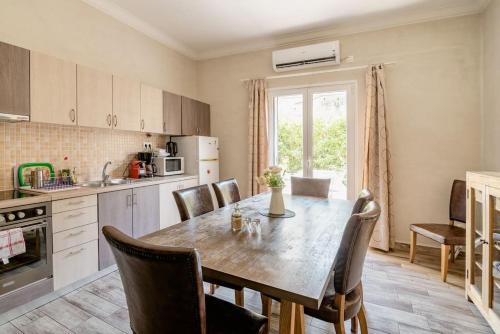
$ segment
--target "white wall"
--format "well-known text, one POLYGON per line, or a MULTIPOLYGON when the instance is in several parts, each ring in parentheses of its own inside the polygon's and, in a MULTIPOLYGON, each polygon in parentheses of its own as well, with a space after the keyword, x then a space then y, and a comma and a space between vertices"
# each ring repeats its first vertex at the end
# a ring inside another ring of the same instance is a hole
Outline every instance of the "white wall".
MULTIPOLYGON (((412 223, 447 222, 449 193, 453 178, 465 179, 466 170, 479 169, 481 144, 480 95, 479 75, 480 71, 480 17, 475 15, 465 17, 405 26, 385 30, 340 37, 342 56, 355 56, 355 63, 346 66, 396 61, 396 65, 388 66, 386 72, 388 91, 388 119, 389 141, 392 157, 390 164, 393 175, 391 190, 393 195, 393 215, 396 241, 409 242, 408 226, 412 223)), ((212 105, 212 133, 220 138, 221 148, 221 178, 236 177, 240 183, 243 193, 247 195, 247 128, 248 100, 245 86, 240 82, 240 78, 259 78, 274 74, 271 65, 271 50, 249 53, 203 61, 198 64, 198 90, 200 97, 212 105)), ((348 80, 358 81, 359 111, 362 120, 365 106, 364 71, 345 72, 270 81, 270 87, 279 87, 348 80)), ((358 138, 362 138, 363 123, 358 125, 358 138)))
POLYGON ((0 12, 0 41, 34 50, 96 68, 108 72, 141 80, 152 85, 180 94, 196 98, 196 62, 168 48, 79 0, 2 0, 0 12))
POLYGON ((483 168, 486 170, 500 170, 500 152, 499 148, 500 138, 500 43, 500 0, 492 1, 482 16, 483 30, 483 158, 483 168))

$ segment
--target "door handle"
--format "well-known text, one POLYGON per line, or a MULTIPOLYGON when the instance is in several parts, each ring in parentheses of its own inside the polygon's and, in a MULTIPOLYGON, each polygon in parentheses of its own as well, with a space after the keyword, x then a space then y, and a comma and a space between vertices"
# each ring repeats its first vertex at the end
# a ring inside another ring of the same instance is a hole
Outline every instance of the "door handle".
POLYGON ((70 112, 70 119, 72 123, 75 123, 76 119, 76 111, 75 109, 71 109, 70 112))
POLYGON ((134 194, 132 196, 132 203, 133 205, 137 205, 137 196, 138 195, 134 194))
POLYGON ((126 206, 129 207, 132 205, 132 200, 131 195, 127 195, 126 202, 126 206))
POLYGON ((114 115, 113 118, 113 123, 115 128, 116 128, 118 123, 117 119, 117 115, 114 115))
POLYGON ((108 126, 111 127, 112 122, 111 117, 112 117, 111 114, 108 114, 106 119, 107 121, 108 126))

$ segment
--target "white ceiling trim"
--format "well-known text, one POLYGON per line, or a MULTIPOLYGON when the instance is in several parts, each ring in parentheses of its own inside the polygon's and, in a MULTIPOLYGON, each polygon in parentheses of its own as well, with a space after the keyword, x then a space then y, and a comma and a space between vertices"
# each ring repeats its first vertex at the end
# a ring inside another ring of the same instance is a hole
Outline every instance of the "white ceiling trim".
POLYGON ((295 34, 284 35, 274 38, 263 38, 248 42, 235 44, 230 46, 207 51, 197 52, 164 32, 119 6, 103 0, 81 0, 100 11, 133 28, 168 47, 194 60, 202 60, 273 48, 289 46, 298 43, 318 40, 371 31, 381 30, 406 25, 481 13, 486 9, 491 0, 484 0, 460 7, 443 8, 438 12, 428 15, 419 14, 399 16, 390 20, 380 17, 369 19, 362 19, 362 22, 351 23, 347 22, 340 27, 314 30, 295 34))
POLYGON ((192 59, 198 58, 196 52, 179 41, 166 34, 162 31, 124 9, 114 4, 100 0, 81 0, 87 4, 125 24, 147 36, 180 53, 192 59))

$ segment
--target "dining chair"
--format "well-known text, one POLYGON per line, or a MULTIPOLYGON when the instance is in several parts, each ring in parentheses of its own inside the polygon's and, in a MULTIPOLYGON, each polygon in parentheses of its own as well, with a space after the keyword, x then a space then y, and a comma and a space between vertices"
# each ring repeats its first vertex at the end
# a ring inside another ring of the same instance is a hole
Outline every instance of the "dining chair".
POLYGON ((238 202, 241 200, 238 184, 235 178, 220 181, 212 184, 217 200, 219 208, 221 208, 233 203, 238 202))
POLYGON ((315 197, 328 198, 329 194, 331 179, 327 178, 313 178, 301 177, 291 176, 291 191, 292 195, 310 196, 315 197))
POLYGON ((373 200, 373 196, 371 192, 367 189, 362 189, 360 193, 359 192, 358 197, 353 207, 352 212, 351 214, 355 214, 360 213, 363 209, 366 203, 367 203, 373 200))
POLYGON ((207 334, 216 333, 245 333, 252 334, 263 333, 267 322, 265 317, 248 310, 212 296, 204 294, 200 258, 196 249, 158 246, 145 243, 130 237, 111 226, 104 226, 102 231, 111 248, 116 260, 124 289, 129 312, 131 328, 134 334, 179 333, 207 334))
MULTIPOLYGON (((172 192, 177 205, 182 222, 212 211, 214 210, 212 199, 208 185, 202 185, 179 190, 172 192)), ((220 285, 235 290, 235 303, 240 306, 244 306, 244 291, 242 286, 234 285, 213 277, 204 276, 204 281, 210 284, 210 295, 215 293, 216 286, 220 285)))
POLYGON ((461 245, 465 245, 466 241, 466 233, 465 229, 455 225, 456 222, 466 223, 466 182, 461 180, 454 180, 451 191, 449 206, 449 220, 448 224, 414 224, 410 225, 411 236, 410 241, 410 262, 413 263, 415 259, 416 251, 417 234, 431 239, 441 244, 441 278, 444 283, 447 279, 449 257, 451 253, 451 261, 454 262, 455 256, 455 246, 461 245))
POLYGON ((345 330, 344 321, 355 318, 358 319, 362 334, 368 333, 365 309, 363 303, 363 293, 361 280, 365 259, 373 231, 376 223, 380 215, 380 206, 374 201, 370 201, 364 207, 360 213, 354 214, 350 217, 344 230, 340 245, 337 252, 333 275, 328 285, 323 299, 319 309, 304 307, 304 313, 308 315, 327 322, 334 323, 336 334, 344 334, 345 330))

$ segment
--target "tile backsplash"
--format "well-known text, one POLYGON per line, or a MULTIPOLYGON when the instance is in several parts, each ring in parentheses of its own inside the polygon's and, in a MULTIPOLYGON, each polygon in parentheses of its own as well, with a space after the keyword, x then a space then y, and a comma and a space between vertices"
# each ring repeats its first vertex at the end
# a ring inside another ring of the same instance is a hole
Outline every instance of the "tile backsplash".
POLYGON ((153 135, 149 137, 143 133, 105 129, 43 124, 25 122, 19 123, 0 123, 0 190, 13 189, 13 167, 26 162, 51 162, 56 169, 76 167, 77 174, 79 181, 101 179, 102 167, 106 161, 111 161, 112 165, 107 168, 112 177, 120 177, 128 175, 128 164, 142 148, 144 142, 151 142, 154 147, 164 147, 167 137, 162 135, 153 135))

